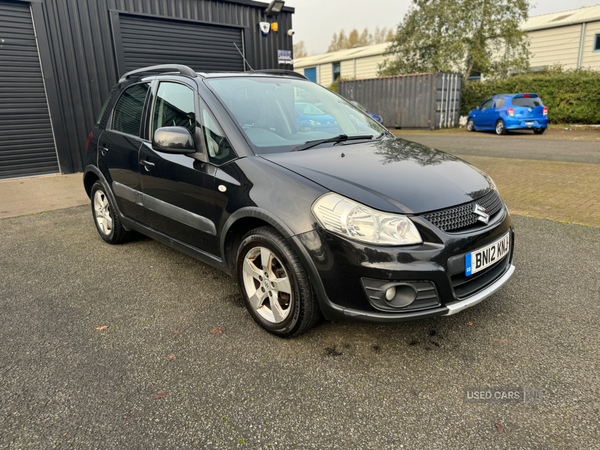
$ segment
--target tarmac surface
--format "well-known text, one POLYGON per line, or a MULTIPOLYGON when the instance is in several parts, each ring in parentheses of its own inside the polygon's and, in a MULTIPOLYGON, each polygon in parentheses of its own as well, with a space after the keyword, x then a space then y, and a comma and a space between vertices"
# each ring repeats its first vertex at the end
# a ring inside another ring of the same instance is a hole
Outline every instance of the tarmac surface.
POLYGON ((600 131, 563 131, 551 129, 542 135, 535 135, 529 131, 519 131, 511 132, 505 136, 498 136, 491 132, 486 131, 468 132, 464 129, 452 129, 448 130, 425 131, 409 130, 392 130, 394 135, 454 154, 507 158, 527 159, 545 161, 557 161, 583 163, 600 164, 600 131))
POLYGON ((498 448, 525 449, 593 449, 600 443, 600 348, 600 279, 598 275, 599 229, 514 216, 516 227, 516 273, 506 287, 482 303, 455 316, 389 326, 325 323, 295 340, 281 340, 260 329, 243 308, 234 280, 214 269, 142 236, 122 246, 108 246, 96 233, 89 207, 77 207, 30 216, 0 220, 0 323, 0 448, 23 449, 70 448, 137 449, 165 448, 378 449, 498 448), (537 387, 543 389, 542 403, 474 404, 463 401, 465 387, 537 387))
MULTIPOLYGON (((512 215, 516 226, 515 275, 503 289, 477 306, 450 317, 386 326, 325 323, 297 339, 282 341, 259 328, 245 310, 233 278, 141 235, 122 246, 109 246, 98 236, 79 175, 0 181, 0 215, 0 260, 0 449, 94 448, 111 449, 235 449, 596 449, 600 440, 600 228, 587 227, 512 215), (538 403, 470 403, 465 400, 465 388, 532 388, 543 394, 538 403)), ((512 212, 559 221, 574 211, 586 220, 596 212, 600 165, 593 162, 593 150, 550 133, 541 136, 473 136, 454 130, 407 137, 457 154, 492 174, 512 212), (524 151, 517 158, 501 151, 513 142, 524 151), (442 139, 430 144, 424 139, 442 139)))

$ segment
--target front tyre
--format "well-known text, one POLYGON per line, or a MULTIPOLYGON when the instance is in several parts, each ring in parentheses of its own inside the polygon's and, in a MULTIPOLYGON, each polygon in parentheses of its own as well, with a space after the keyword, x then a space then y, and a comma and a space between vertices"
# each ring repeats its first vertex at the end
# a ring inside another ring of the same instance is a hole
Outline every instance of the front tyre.
POLYGON ((497 121, 495 127, 495 131, 497 135, 506 135, 507 133, 507 131, 504 123, 501 119, 497 121))
POLYGON ((546 129, 544 128, 536 128, 532 131, 534 131, 534 134, 539 135, 543 134, 544 133, 546 129))
POLYGON ((270 227, 262 227, 251 231, 244 236, 238 250, 236 262, 237 279, 243 299, 249 312, 255 321, 266 330, 281 337, 288 338, 298 336, 313 327, 321 319, 321 312, 306 272, 290 245, 277 231, 270 227))
POLYGON ((98 180, 92 187, 91 191, 92 209, 95 224, 98 232, 104 241, 111 244, 119 244, 123 242, 128 238, 129 232, 124 229, 119 218, 115 207, 106 193, 104 187, 98 180))
POLYGON ((474 122, 472 118, 471 118, 469 119, 468 119, 466 127, 468 132, 473 132, 475 128, 474 127, 474 122))

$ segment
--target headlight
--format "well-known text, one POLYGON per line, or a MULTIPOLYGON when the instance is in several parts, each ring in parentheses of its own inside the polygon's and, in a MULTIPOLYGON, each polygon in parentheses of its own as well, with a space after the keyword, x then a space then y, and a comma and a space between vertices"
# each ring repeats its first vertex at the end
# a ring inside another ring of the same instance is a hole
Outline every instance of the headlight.
POLYGON ((309 123, 314 126, 319 125, 321 125, 321 122, 314 120, 309 120, 309 123))
POLYGON ((487 177, 486 177, 490 185, 490 188, 498 192, 498 189, 493 179, 488 175, 487 177))
POLYGON ((334 193, 329 193, 320 197, 313 205, 313 214, 324 228, 335 233, 341 234, 351 239, 371 244, 395 246, 421 244, 422 240, 420 234, 411 220, 405 216, 397 214, 392 214, 378 211, 334 193))

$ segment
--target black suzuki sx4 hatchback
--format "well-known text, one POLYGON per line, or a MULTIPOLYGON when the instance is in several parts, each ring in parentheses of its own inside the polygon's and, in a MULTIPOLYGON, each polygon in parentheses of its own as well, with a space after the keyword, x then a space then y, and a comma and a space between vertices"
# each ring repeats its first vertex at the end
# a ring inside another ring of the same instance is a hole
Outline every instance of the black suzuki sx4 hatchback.
POLYGON ((101 237, 110 244, 123 243, 131 231, 138 231, 235 276, 249 313, 261 327, 281 337, 297 336, 314 326, 321 318, 338 321, 389 323, 453 314, 474 305, 498 290, 514 273, 512 262, 514 239, 510 216, 491 178, 465 161, 440 151, 397 138, 355 106, 334 93, 297 75, 281 73, 197 73, 185 66, 170 65, 150 67, 125 74, 112 91, 88 140, 84 185, 91 200, 94 222, 101 237))

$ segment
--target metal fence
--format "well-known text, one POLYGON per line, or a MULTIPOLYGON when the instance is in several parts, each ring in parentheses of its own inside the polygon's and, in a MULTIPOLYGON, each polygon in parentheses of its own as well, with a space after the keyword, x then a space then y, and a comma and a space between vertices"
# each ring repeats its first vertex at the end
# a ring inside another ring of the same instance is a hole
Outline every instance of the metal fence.
POLYGON ((349 100, 354 100, 366 107, 369 111, 382 116, 386 127, 393 128, 434 129, 456 127, 459 123, 462 86, 462 74, 440 73, 405 75, 372 79, 340 81, 338 87, 339 94, 349 100))

